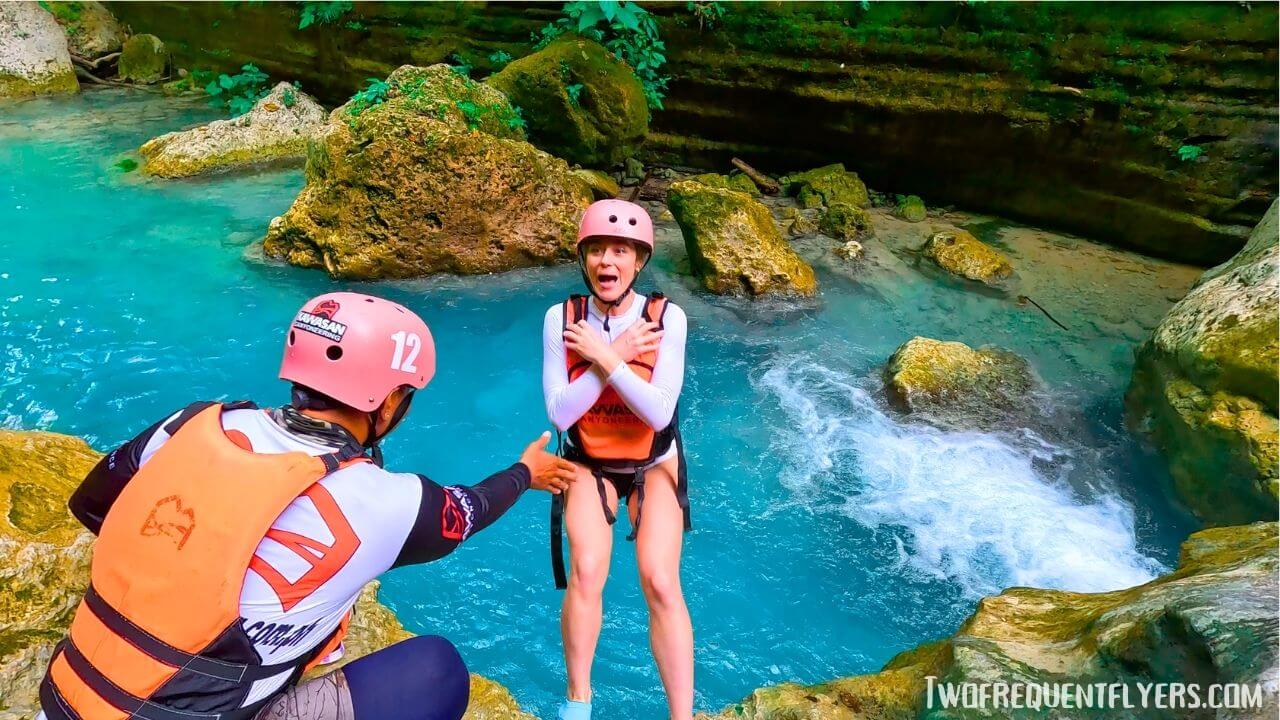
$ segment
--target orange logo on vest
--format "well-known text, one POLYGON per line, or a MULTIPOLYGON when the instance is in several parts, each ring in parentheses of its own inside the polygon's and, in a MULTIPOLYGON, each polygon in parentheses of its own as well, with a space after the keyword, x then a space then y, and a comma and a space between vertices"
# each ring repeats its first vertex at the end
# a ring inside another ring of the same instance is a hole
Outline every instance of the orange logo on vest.
POLYGON ((280 600, 284 612, 288 611, 330 579, 347 564, 362 543, 331 494, 320 484, 316 482, 301 495, 311 500, 334 539, 332 546, 296 533, 272 529, 267 532, 266 536, 291 550, 311 566, 296 582, 291 582, 280 572, 256 555, 252 558, 249 567, 267 582, 280 600))
POLYGON ((195 527, 195 517, 193 509, 185 508, 179 495, 171 495, 158 501, 147 516, 140 531, 140 535, 147 536, 165 535, 176 542, 179 551, 185 545, 195 527))

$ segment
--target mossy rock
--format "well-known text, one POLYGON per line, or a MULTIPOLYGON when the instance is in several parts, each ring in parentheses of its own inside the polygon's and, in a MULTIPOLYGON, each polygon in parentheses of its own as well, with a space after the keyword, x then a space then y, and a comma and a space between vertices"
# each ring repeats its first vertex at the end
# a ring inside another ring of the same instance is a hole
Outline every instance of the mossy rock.
POLYGON ((446 64, 436 64, 426 67, 404 65, 393 71, 385 80, 388 88, 384 102, 368 107, 354 99, 335 109, 330 116, 333 121, 347 123, 355 131, 367 122, 387 114, 416 114, 442 122, 461 130, 474 130, 498 138, 525 140, 524 121, 505 95, 488 85, 474 81, 460 74, 446 64))
MULTIPOLYGON (((1016 587, 983 600, 952 637, 895 655, 879 673, 844 678, 808 687, 792 684, 763 688, 713 717, 723 720, 913 720, 917 718, 964 720, 997 717, 989 709, 940 709, 936 697, 930 710, 927 695, 930 676, 938 683, 1060 683, 1086 686, 1095 683, 1197 683, 1202 694, 1210 683, 1261 683, 1261 706, 1242 712, 1238 717, 1260 720, 1275 717, 1280 700, 1273 682, 1277 660, 1277 523, 1250 524, 1195 532, 1184 544, 1178 569, 1135 588, 1092 594, 1016 587)), ((1150 704, 1124 711, 1125 718, 1160 720, 1170 717, 1169 710, 1150 704)), ((1061 717, 1095 717, 1068 713, 1061 717)))
POLYGON ((845 170, 844 165, 838 163, 783 177, 781 183, 787 194, 795 197, 802 208, 829 207, 837 203, 843 203, 855 207, 863 208, 869 206, 869 195, 865 185, 856 173, 845 170))
POLYGON ((572 171, 575 176, 583 181, 590 190, 595 200, 616 198, 621 190, 618 184, 608 173, 596 170, 578 168, 572 171))
POLYGON ((65 2, 54 0, 46 0, 42 4, 52 13, 57 21, 66 31, 70 52, 83 57, 93 59, 121 50, 127 34, 126 30, 102 3, 91 0, 76 0, 65 2))
POLYGON ((1030 398, 1035 382, 1027 361, 1010 351, 993 347, 974 349, 963 343, 915 337, 899 347, 889 359, 886 369, 886 382, 890 397, 897 405, 913 413, 923 413, 948 425, 964 427, 990 427, 1002 424, 1009 416, 1023 414, 1031 408, 1030 398))
POLYGON ((1214 524, 1276 518, 1280 481, 1276 476, 1280 455, 1280 426, 1277 422, 1280 318, 1278 252, 1278 204, 1274 202, 1244 248, 1232 260, 1206 272, 1192 290, 1172 308, 1137 352, 1133 378, 1126 399, 1134 425, 1148 433, 1167 457, 1175 489, 1181 499, 1201 518, 1214 524))
POLYGON ((0 98, 20 98, 78 92, 79 86, 68 50, 65 33, 53 16, 34 2, 0 2, 0 98))
POLYGON ((171 61, 170 53, 163 42, 152 34, 139 34, 131 37, 124 43, 118 66, 118 75, 123 80, 144 84, 151 84, 159 82, 167 76, 171 61))
POLYGON ((897 204, 894 210, 894 214, 898 217, 910 222, 916 223, 921 222, 927 218, 927 209, 922 199, 915 195, 908 195, 901 199, 897 204))
POLYGON ((922 255, 953 275, 990 285, 998 286, 1013 275, 1013 266, 1003 254, 980 241, 971 234, 962 230, 947 230, 933 234, 922 249, 922 255))
POLYGON ((527 122, 530 141, 545 151, 587 167, 606 168, 635 153, 648 133, 649 116, 642 85, 629 66, 598 43, 570 34, 555 40, 543 49, 513 61, 484 82, 503 92, 522 112, 527 122))
POLYGON ((590 188, 561 161, 522 141, 502 138, 390 102, 360 114, 354 128, 339 113, 308 150, 307 184, 286 214, 272 221, 263 245, 265 254, 302 267, 325 268, 333 277, 355 279, 407 278, 441 272, 479 274, 565 261, 572 257, 578 217, 592 199, 590 188))
POLYGON ((871 233, 871 218, 869 213, 862 208, 841 202, 833 204, 822 213, 818 226, 823 233, 839 240, 846 241, 856 240, 871 233))
POLYGON ((714 173, 707 173, 689 177, 688 179, 712 187, 731 190, 745 193, 754 197, 761 197, 761 191, 751 179, 744 174, 723 175, 714 173))
POLYGON ((668 205, 681 229, 694 270, 707 290, 719 294, 745 294, 751 297, 776 294, 809 296, 816 293, 817 283, 813 271, 784 240, 768 209, 745 193, 711 187, 692 180, 684 180, 671 185, 668 191, 668 205))
POLYGON ((328 114, 314 99, 288 83, 281 82, 246 113, 235 118, 220 120, 188 130, 164 134, 143 144, 138 152, 147 161, 143 170, 148 174, 169 179, 264 165, 301 165, 305 159, 308 144, 326 125, 328 114))

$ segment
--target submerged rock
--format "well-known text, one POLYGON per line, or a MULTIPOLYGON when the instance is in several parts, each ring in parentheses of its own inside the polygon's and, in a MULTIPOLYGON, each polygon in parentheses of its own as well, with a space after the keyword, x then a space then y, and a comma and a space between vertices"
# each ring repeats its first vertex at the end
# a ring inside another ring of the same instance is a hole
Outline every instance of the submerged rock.
POLYGON ((183 177, 277 161, 304 161, 308 141, 326 126, 327 112, 309 96, 287 83, 281 82, 248 112, 236 118, 215 121, 206 125, 157 137, 142 145, 138 152, 147 160, 143 170, 149 174, 168 178, 183 177))
POLYGON ((818 224, 820 231, 838 240, 849 241, 866 236, 871 230, 871 217, 867 211, 859 207, 840 202, 833 204, 823 212, 818 224))
POLYGON ((896 206, 894 212, 895 215, 909 222, 921 222, 927 218, 927 210, 925 205, 921 198, 915 195, 908 195, 901 200, 896 206))
POLYGON ((1131 415, 1166 455, 1174 485, 1181 499, 1201 518, 1214 524, 1277 518, 1278 408, 1278 334, 1280 330, 1278 291, 1278 202, 1273 204, 1240 253, 1227 262, 1206 272, 1185 298, 1177 303, 1137 352, 1134 373, 1127 398, 1131 415))
POLYGON ((787 194, 796 196, 799 203, 803 208, 829 207, 837 203, 842 203, 855 207, 866 207, 869 203, 869 196, 865 185, 856 173, 846 171, 843 164, 838 163, 791 175, 782 179, 781 182, 787 194))
POLYGON ((629 66, 598 43, 576 36, 564 36, 532 54, 513 61, 484 82, 503 92, 522 112, 527 123, 530 141, 547 152, 585 166, 603 168, 613 165, 634 153, 644 141, 648 131, 649 115, 642 85, 629 66))
POLYGON ((835 253, 837 256, 848 261, 855 261, 864 257, 865 253, 865 249, 862 244, 855 240, 849 240, 842 245, 836 248, 835 253))
MULTIPOLYGON (((953 637, 896 655, 879 673, 846 678, 811 686, 788 684, 761 689, 715 717, 730 720, 862 720, 896 718, 948 718, 952 720, 1003 717, 1003 711, 940 708, 936 697, 931 710, 926 703, 930 675, 940 683, 1122 683, 1129 686, 1132 704, 1139 705, 1138 683, 1196 683, 1202 696, 1213 683, 1247 683, 1263 706, 1218 716, 1252 720, 1277 717, 1277 639, 1277 524, 1275 522, 1206 530, 1193 534, 1183 545, 1178 569, 1144 585, 1119 591, 1091 594, 1017 587, 984 599, 953 637)), ((1168 718, 1170 711, 1150 704, 1143 709, 1099 711, 1098 717, 1168 718)), ((1094 717, 1085 712, 1060 717, 1094 717)))
POLYGON ((694 271, 700 277, 705 288, 716 294, 746 293, 751 296, 774 294, 814 295, 818 286, 813 271, 784 240, 767 208, 744 193, 711 187, 695 181, 686 180, 672 184, 668 190, 668 204, 682 232, 694 271))
POLYGON ((152 34, 139 34, 131 37, 124 43, 118 66, 118 75, 123 80, 145 84, 157 83, 167 76, 171 60, 170 54, 163 42, 152 34))
POLYGON ((92 0, 75 0, 67 2, 52 0, 47 0, 43 4, 54 16, 57 21, 66 31, 70 52, 85 58, 93 59, 121 50, 128 32, 102 3, 92 0))
MULTIPOLYGON (((18 720, 33 717, 39 709, 38 687, 56 644, 63 638, 88 583, 93 535, 84 529, 67 509, 67 500, 82 479, 102 457, 81 439, 53 433, 0 430, 0 720, 18 720)), ((377 602, 377 580, 361 591, 341 662, 314 669, 312 676, 322 674, 409 636, 390 610, 377 602)), ((502 685, 472 674, 471 706, 464 717, 470 720, 530 720, 502 685)))
POLYGON ((51 14, 34 2, 16 1, 0 1, 0 98, 22 98, 43 95, 78 92, 79 86, 68 50, 65 33, 51 14))
POLYGON ((746 174, 724 175, 713 173, 707 173, 689 177, 688 180, 694 181, 712 187, 743 192, 754 197, 761 197, 761 192, 754 182, 746 174))
POLYGON ((334 277, 365 279, 413 277, 438 272, 477 274, 545 264, 571 258, 578 216, 591 200, 590 188, 562 161, 521 140, 522 132, 509 103, 497 90, 461 77, 442 64, 428 68, 403 67, 389 77, 387 99, 379 105, 361 107, 357 100, 335 110, 327 127, 309 146, 305 187, 286 214, 272 221, 263 245, 265 254, 304 267, 324 268, 334 277))
POLYGON ((949 230, 933 234, 921 250, 922 255, 952 274, 989 285, 998 285, 1013 274, 1013 267, 1005 256, 964 230, 949 230))
POLYGON ((920 412, 949 423, 985 427, 996 423, 1010 413, 1027 409, 1029 395, 1034 387, 1034 379, 1028 364, 1023 358, 1009 351, 993 347, 974 349, 963 343, 943 341, 916 336, 898 348, 890 358, 886 367, 887 389, 895 403, 913 413, 920 412))

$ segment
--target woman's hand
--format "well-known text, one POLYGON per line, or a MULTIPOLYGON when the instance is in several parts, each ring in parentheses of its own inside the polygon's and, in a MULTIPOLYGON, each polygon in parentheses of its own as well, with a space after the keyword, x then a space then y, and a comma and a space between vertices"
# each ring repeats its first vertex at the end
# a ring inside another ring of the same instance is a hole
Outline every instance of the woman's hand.
POLYGON ((657 350, 664 334, 656 322, 638 321, 630 327, 619 337, 612 342, 611 347, 623 362, 630 362, 644 353, 657 350))
POLYGON ((550 432, 543 432, 541 436, 526 447, 519 461, 529 469, 531 478, 531 488, 557 494, 563 492, 576 475, 576 466, 570 462, 550 453, 546 452, 545 448, 550 439, 550 432))
POLYGON ((600 367, 606 377, 619 365, 623 363, 617 352, 584 320, 569 325, 564 332, 564 338, 565 348, 600 367))

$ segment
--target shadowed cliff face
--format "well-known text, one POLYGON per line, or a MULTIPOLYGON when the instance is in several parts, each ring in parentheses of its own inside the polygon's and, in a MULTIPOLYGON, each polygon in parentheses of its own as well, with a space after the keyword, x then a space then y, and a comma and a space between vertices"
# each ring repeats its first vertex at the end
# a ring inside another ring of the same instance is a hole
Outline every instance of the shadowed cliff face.
MULTIPOLYGON (((730 5, 712 28, 701 28, 682 3, 649 6, 659 17, 672 79, 665 110, 655 111, 645 155, 652 159, 724 170, 734 154, 777 174, 841 160, 878 190, 922 196, 931 205, 950 203, 1059 227, 1167 258, 1208 265, 1233 255, 1276 194, 1276 5, 1230 3, 1157 5, 1087 3, 977 4, 835 3, 730 5)), ((342 102, 369 77, 381 77, 402 63, 427 65, 458 55, 474 65, 477 77, 495 69, 487 56, 499 49, 517 58, 531 52, 530 34, 558 16, 557 3, 361 3, 340 23, 297 30, 297 7, 288 4, 121 2, 109 6, 137 31, 160 35, 184 67, 227 69, 252 61, 277 79, 296 79, 330 105, 342 102)))

